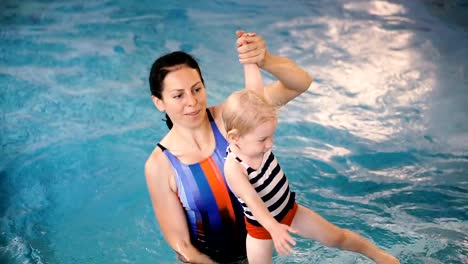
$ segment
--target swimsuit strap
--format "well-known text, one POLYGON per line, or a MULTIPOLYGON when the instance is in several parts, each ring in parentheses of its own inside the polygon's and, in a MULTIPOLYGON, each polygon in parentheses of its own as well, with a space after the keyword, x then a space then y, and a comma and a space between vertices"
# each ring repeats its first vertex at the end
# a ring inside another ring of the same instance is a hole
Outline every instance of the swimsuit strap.
POLYGON ((161 149, 163 152, 168 148, 165 147, 159 143, 157 143, 157 145, 160 149, 161 147, 161 149))
POLYGON ((247 164, 243 161, 236 155, 231 151, 230 147, 228 147, 226 153, 226 155, 230 154, 233 155, 233 156, 236 160, 237 161, 246 169, 248 174, 249 174, 255 171, 253 168, 252 168, 247 164))
POLYGON ((206 109, 208 116, 210 122, 214 121, 214 119, 210 112, 208 108, 206 109))
POLYGON ((228 144, 226 139, 219 129, 218 128, 214 119, 211 113, 207 107, 207 112, 208 116, 215 139, 216 145, 215 151, 218 152, 219 152, 220 155, 223 155, 224 152, 223 152, 227 147, 228 144))

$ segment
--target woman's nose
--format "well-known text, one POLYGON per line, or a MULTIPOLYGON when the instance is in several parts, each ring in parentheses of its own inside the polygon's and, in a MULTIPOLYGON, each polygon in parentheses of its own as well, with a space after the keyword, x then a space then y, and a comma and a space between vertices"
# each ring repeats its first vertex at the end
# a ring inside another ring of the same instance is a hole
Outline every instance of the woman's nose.
POLYGON ((196 95, 195 97, 194 95, 190 93, 186 98, 187 98, 187 104, 190 105, 195 105, 197 101, 196 95))

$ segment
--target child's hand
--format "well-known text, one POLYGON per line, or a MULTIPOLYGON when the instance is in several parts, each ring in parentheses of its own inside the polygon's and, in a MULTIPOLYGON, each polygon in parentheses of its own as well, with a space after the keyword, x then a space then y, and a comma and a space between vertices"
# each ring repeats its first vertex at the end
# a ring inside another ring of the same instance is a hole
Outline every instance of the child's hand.
POLYGON ((268 230, 273 240, 276 251, 281 255, 288 255, 288 254, 293 252, 291 245, 295 247, 296 243, 294 239, 289 233, 296 233, 296 231, 292 228, 286 225, 278 223, 278 224, 274 226, 271 230, 268 230))
MULTIPOLYGON (((249 43, 248 38, 249 37, 255 37, 256 35, 256 33, 250 32, 246 32, 241 30, 237 30, 236 33, 236 34, 238 38, 236 42, 237 46, 238 47, 239 47, 245 44, 249 43)), ((251 40, 250 42, 252 42, 251 40)))
POLYGON ((267 55, 267 50, 265 42, 261 36, 254 33, 250 33, 243 31, 235 31, 238 38, 236 41, 239 60, 240 64, 249 64, 254 63, 261 67, 264 63, 265 58, 267 55))

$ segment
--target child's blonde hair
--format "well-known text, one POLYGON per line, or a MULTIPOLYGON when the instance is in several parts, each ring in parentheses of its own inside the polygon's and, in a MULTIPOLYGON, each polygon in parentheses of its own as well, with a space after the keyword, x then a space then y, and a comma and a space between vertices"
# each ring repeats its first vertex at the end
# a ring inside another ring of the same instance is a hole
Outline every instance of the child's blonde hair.
POLYGON ((263 123, 277 119, 277 113, 276 108, 269 103, 262 95, 250 90, 241 90, 235 92, 228 97, 223 108, 222 116, 225 127, 227 133, 235 129, 238 136, 242 136, 250 132, 263 123))

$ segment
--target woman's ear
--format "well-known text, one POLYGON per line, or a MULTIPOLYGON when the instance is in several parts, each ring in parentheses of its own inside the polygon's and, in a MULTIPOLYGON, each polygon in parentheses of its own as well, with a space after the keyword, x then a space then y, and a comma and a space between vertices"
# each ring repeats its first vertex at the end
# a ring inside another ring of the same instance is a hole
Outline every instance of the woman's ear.
POLYGON ((155 106, 160 112, 164 112, 165 110, 164 101, 163 103, 162 99, 157 98, 156 96, 152 95, 152 100, 155 106))
POLYGON ((237 129, 231 129, 231 130, 227 132, 227 140, 230 142, 236 142, 239 138, 238 132, 237 129))

